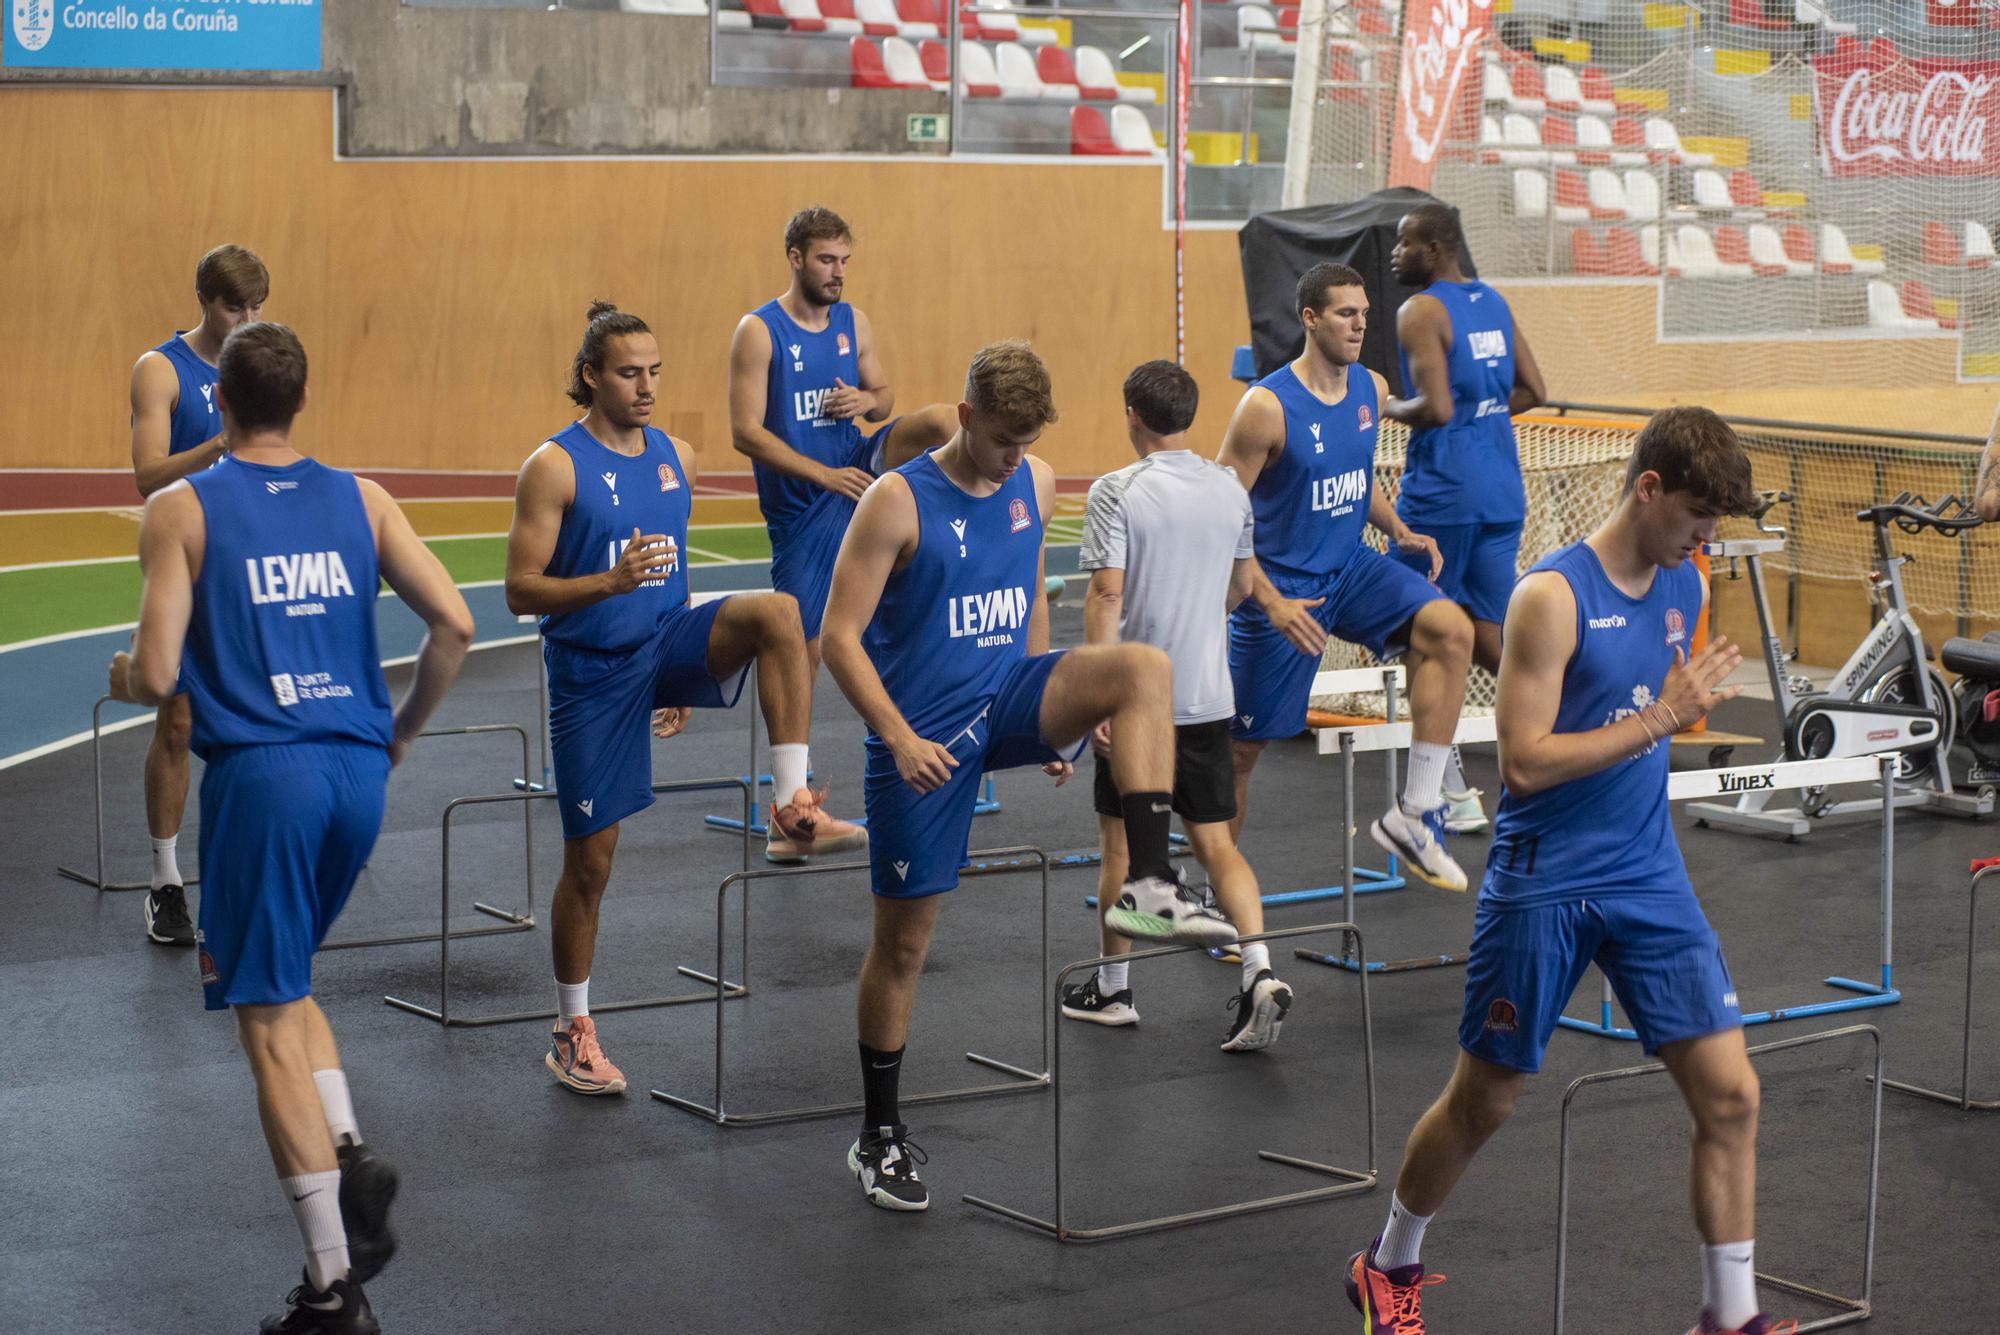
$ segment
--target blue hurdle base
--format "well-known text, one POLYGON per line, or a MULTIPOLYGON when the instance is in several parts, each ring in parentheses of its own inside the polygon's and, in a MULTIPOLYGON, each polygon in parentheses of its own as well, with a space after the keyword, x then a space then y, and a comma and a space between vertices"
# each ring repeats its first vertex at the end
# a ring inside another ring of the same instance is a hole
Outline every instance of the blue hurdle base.
MULTIPOLYGON (((1002 809, 996 795, 992 775, 986 775, 980 797, 974 807, 974 816, 993 814, 1002 809)), ((742 818, 710 814, 703 817, 704 824, 710 828, 741 835, 744 825, 742 818)), ((768 838, 768 825, 762 814, 762 804, 752 800, 750 833, 768 838)), ((759 790, 773 784, 772 776, 765 774, 754 777, 759 790)), ((865 817, 855 817, 849 823, 865 827, 867 823, 865 817)), ((1060 859, 1051 861, 1051 865, 1063 865, 1060 859)), ((750 782, 752 776, 741 776, 743 781, 750 782)))
MULTIPOLYGON (((1824 980, 1827 986, 1861 994, 1852 997, 1749 1013, 1742 1016, 1745 1027, 1900 1004, 1903 995, 1892 984, 1890 966, 1884 966, 1880 985, 1839 977, 1830 977, 1824 980)), ((1599 1021, 1588 1021, 1565 1015, 1558 1020, 1560 1027, 1620 1040, 1637 1041, 1638 1035, 1633 1029, 1614 1025, 1611 1019, 1611 1002, 1601 1001, 1599 1021)))

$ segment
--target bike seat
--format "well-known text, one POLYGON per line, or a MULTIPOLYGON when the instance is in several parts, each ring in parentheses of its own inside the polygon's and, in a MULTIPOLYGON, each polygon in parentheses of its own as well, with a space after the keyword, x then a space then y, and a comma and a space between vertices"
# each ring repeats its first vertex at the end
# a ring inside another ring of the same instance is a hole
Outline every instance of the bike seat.
POLYGON ((1978 640, 1954 637, 1945 641, 1941 649, 1941 658, 1946 668, 1955 673, 1991 680, 2000 680, 2000 642, 1989 638, 1978 640))

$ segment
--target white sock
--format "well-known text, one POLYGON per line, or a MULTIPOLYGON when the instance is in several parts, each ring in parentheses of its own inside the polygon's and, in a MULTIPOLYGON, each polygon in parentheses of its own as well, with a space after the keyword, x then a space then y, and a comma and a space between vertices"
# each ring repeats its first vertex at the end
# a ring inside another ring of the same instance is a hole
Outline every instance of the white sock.
POLYGON ((1442 784, 1446 764, 1452 749, 1450 745, 1413 741, 1409 750, 1407 771, 1402 800, 1404 807, 1413 814, 1429 811, 1442 804, 1442 784))
POLYGON ((313 1072, 328 1127, 337 1148, 344 1143, 358 1144, 362 1141, 351 1100, 349 1088, 343 1071, 337 1067, 313 1072))
POLYGON ((779 806, 788 804, 799 789, 807 787, 809 770, 808 744, 804 743, 771 744, 770 751, 770 769, 773 779, 773 802, 779 806))
POLYGON ((1471 787, 1466 780, 1458 747, 1454 743, 1449 749, 1447 763, 1441 781, 1442 792, 1449 795, 1466 795, 1471 787))
POLYGON ((572 1018, 589 1016, 588 993, 589 978, 574 984, 565 984, 559 978, 556 982, 559 1004, 559 1026, 566 1028, 572 1018))
POLYGON ((1388 1222, 1376 1247, 1376 1265, 1381 1269, 1390 1270, 1419 1263, 1423 1234, 1433 1216, 1419 1216, 1408 1211, 1399 1198, 1392 1195, 1392 1205, 1388 1222))
POLYGON ((335 1170, 281 1179, 281 1184, 306 1246, 308 1278, 316 1291, 324 1292, 333 1281, 346 1276, 350 1265, 346 1238, 339 1205, 339 1172, 335 1170))
POLYGON ((164 839, 155 838, 151 840, 152 858, 151 889, 158 890, 166 886, 184 884, 178 868, 176 855, 178 834, 164 839))
POLYGON ((1736 1242, 1702 1247, 1703 1302, 1710 1316, 1722 1330, 1737 1330, 1760 1312, 1754 1270, 1754 1240, 1736 1242))
POLYGON ((1128 982, 1128 963, 1121 961, 1099 966, 1099 993, 1108 997, 1126 989, 1128 982))
POLYGON ((1270 967, 1268 945, 1264 942, 1255 942, 1240 947, 1240 952, 1243 986, 1247 992, 1254 983, 1258 973, 1270 967))

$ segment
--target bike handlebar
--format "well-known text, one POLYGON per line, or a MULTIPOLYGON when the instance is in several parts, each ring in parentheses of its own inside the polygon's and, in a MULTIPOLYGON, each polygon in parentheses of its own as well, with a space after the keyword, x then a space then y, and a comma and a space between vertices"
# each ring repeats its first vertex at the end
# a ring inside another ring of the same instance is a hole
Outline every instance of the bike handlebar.
POLYGON ((1935 529, 1942 536, 1953 538, 1983 522, 1968 503, 1955 494, 1949 494, 1934 504, 1919 495, 1904 491, 1891 501, 1857 511, 1856 519, 1880 527, 1893 523, 1906 533, 1915 534, 1927 528, 1935 529))

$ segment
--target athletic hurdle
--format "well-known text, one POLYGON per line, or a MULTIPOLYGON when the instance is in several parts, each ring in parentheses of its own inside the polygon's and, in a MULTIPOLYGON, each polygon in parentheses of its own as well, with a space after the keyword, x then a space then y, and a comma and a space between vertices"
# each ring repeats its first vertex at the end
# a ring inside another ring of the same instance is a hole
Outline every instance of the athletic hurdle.
MULTIPOLYGON (((472 1028, 557 1018, 557 1010, 524 1011, 485 1016, 453 1015, 450 1002, 449 945, 455 935, 450 929, 451 844, 452 818, 457 811, 471 806, 513 803, 527 803, 558 800, 559 795, 552 791, 519 791, 457 798, 446 805, 441 820, 441 932, 410 939, 439 943, 439 1006, 434 1009, 396 996, 384 996, 385 1004, 449 1028, 472 1028)), ((716 984, 713 996, 706 991, 686 994, 592 1005, 593 1013, 643 1009, 747 996, 747 984, 723 982, 721 956, 718 951, 718 975, 713 979, 697 974, 688 975, 716 984)), ((751 798, 749 785, 739 777, 655 781, 650 788, 654 794, 738 789, 747 815, 751 798)), ((749 865, 749 842, 745 838, 743 856, 746 873, 749 865)), ((743 953, 747 964, 747 935, 743 953)), ((480 929, 488 933, 503 929, 480 929)))
MULTIPOLYGON (((1872 1314, 1872 1286, 1877 1212, 1882 1111, 1883 1060, 1880 1033, 1874 1026, 1862 1024, 1780 1040, 1748 1048, 1751 1057, 1829 1041, 1865 1036, 1873 1043, 1873 1089, 1865 1205, 1863 1273, 1859 1297, 1847 1297, 1759 1271, 1755 1279, 1766 1285, 1836 1307, 1836 1313, 1797 1325, 1799 1334, 1867 1321, 1872 1314)), ((1560 1122, 1554 1321, 1554 1335, 1564 1335, 1572 1129, 1575 1099, 1585 1087, 1665 1072, 1663 1063, 1652 1063, 1584 1075, 1571 1082, 1564 1094, 1560 1122)))
POLYGON ((2000 880, 2000 856, 1976 860, 1971 864, 1970 899, 1967 944, 1967 955, 1960 1090, 1955 1094, 1896 1080, 1882 1081, 1887 1088, 1957 1107, 1962 1111, 1989 1111, 2000 1109, 2000 1098, 1976 1099, 1971 1096, 1971 1061, 1977 926, 1980 888, 1990 876, 2000 880))
MULTIPOLYGON (((113 697, 107 694, 96 699, 92 711, 91 741, 95 823, 95 875, 89 875, 66 865, 57 865, 56 872, 61 877, 82 884, 100 892, 151 891, 150 881, 129 883, 106 881, 105 876, 106 865, 104 835, 104 794, 102 772, 102 711, 105 705, 113 702, 113 697)), ((199 885, 199 875, 183 879, 184 888, 199 885)))
MULTIPOLYGON (((1053 1126, 1054 1211, 1051 1220, 968 1193, 963 1202, 1031 1227, 1063 1243, 1095 1242, 1245 1215, 1370 1190, 1379 1180, 1376 1150, 1376 1091, 1371 1015, 1368 996, 1368 968, 1364 965, 1356 974, 1359 991, 1366 1114, 1366 1168, 1348 1169, 1269 1150, 1257 1150, 1257 1158, 1341 1180, 1335 1184, 1243 1201, 1178 1214, 1090 1228, 1073 1227, 1066 1222, 1063 1176, 1063 1106, 1060 1073, 1063 1024, 1051 1017, 1056 1039, 1049 1063, 1049 1079, 1054 1095, 1053 1126)), ((1099 957, 1068 964, 1056 975, 1054 996, 1059 1010, 1062 984, 1073 974, 1119 960, 1136 961, 1200 951, 1201 946, 1181 945, 1152 948, 1114 957, 1099 957)), ((1359 929, 1350 923, 1326 923, 1278 930, 1241 938, 1244 943, 1339 931, 1352 941, 1355 955, 1366 959, 1359 929)))
POLYGON ((515 619, 518 624, 537 626, 537 630, 534 638, 537 697, 536 717, 539 721, 537 741, 541 777, 539 782, 532 779, 524 766, 523 778, 515 780, 514 787, 519 791, 546 791, 552 788, 548 750, 548 718, 547 681, 545 661, 542 655, 542 640, 539 630, 541 618, 538 614, 516 614, 515 619))
MULTIPOLYGON (((1900 759, 1896 753, 1880 754, 1678 772, 1669 776, 1668 801, 1711 798, 1725 794, 1881 780, 1883 818, 1880 863, 1881 960, 1878 984, 1837 976, 1825 978, 1824 984, 1860 995, 1744 1014, 1742 1020, 1745 1027, 1898 1004, 1903 997, 1893 984, 1893 932, 1895 795, 1893 780, 1900 759)), ((1602 983, 1598 1020, 1585 1020, 1567 1015, 1559 1017, 1559 1026, 1619 1040, 1637 1041, 1637 1032, 1611 1022, 1612 994, 1608 979, 1602 983)))
MULTIPOLYGON (((716 1005, 713 1105, 655 1088, 649 1093, 656 1100, 725 1128, 794 1122, 862 1112, 864 1104, 858 1101, 747 1113, 726 1110, 726 1039, 723 974, 730 890, 742 885, 742 953, 740 959, 741 993, 747 992, 750 887, 759 882, 788 880, 846 872, 869 872, 867 860, 837 863, 741 871, 722 880, 718 891, 716 917, 716 964, 713 976, 679 965, 680 974, 713 985, 716 1005)), ((902 1105, 910 1106, 1040 1090, 1051 1085, 1050 1025, 1042 1023, 1041 1071, 1032 1071, 968 1050, 966 1060, 1012 1077, 1005 1081, 899 1098, 902 1105)), ((1010 865, 1039 867, 1041 894, 1039 969, 1043 994, 1049 990, 1049 858, 1037 847, 1023 845, 973 851, 973 856, 1010 861, 1010 865)))

